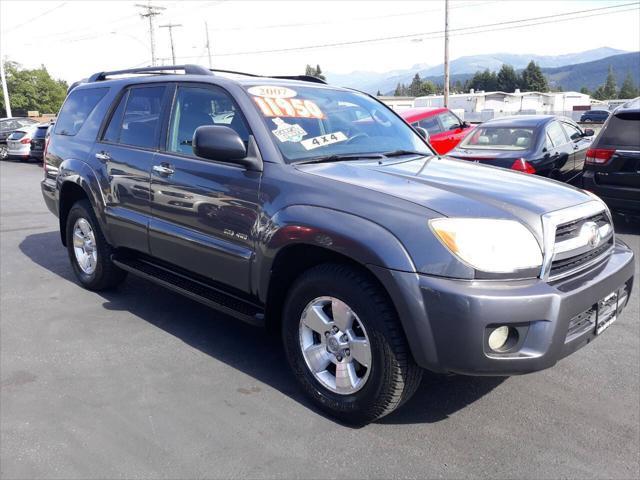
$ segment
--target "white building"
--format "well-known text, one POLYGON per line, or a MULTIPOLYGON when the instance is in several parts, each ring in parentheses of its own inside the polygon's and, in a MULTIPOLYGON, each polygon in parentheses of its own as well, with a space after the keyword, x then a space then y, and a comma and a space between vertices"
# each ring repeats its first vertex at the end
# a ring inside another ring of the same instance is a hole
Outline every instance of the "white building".
POLYGON ((377 98, 391 108, 397 111, 401 111, 409 109, 414 107, 414 103, 415 97, 403 96, 378 96, 377 98))
MULTIPOLYGON (((476 91, 472 90, 468 93, 460 94, 453 94, 449 96, 449 108, 457 112, 464 112, 465 120, 478 121, 483 121, 496 117, 517 114, 555 114, 578 118, 584 110, 588 110, 593 103, 589 95, 576 92, 554 92, 550 93, 532 92, 518 92, 510 93, 498 91, 492 92, 476 91)), ((442 94, 432 96, 417 97, 414 102, 414 107, 441 107, 445 104, 442 94)))

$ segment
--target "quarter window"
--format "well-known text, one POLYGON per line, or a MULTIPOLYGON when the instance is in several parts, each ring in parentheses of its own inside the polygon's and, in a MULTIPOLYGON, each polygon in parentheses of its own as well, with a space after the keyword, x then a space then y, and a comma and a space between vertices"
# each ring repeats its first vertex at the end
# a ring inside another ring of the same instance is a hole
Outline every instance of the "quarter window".
POLYGON ((56 123, 55 134, 71 136, 76 135, 83 125, 100 100, 104 97, 109 88, 91 88, 89 89, 74 90, 67 98, 61 110, 56 123))
POLYGON ((189 87, 179 87, 172 115, 167 151, 193 155, 192 141, 195 130, 200 126, 207 125, 220 125, 229 127, 236 131, 242 140, 247 144, 249 137, 249 130, 243 117, 235 103, 229 95, 221 89, 215 88, 189 87))
POLYGON ((574 141, 578 140, 583 137, 583 135, 579 128, 571 124, 564 122, 563 121, 563 126, 566 132, 569 136, 572 141, 574 141))
POLYGON ((547 131, 548 134, 554 147, 558 147, 558 146, 566 144, 568 140, 564 131, 558 122, 554 121, 548 126, 547 131))

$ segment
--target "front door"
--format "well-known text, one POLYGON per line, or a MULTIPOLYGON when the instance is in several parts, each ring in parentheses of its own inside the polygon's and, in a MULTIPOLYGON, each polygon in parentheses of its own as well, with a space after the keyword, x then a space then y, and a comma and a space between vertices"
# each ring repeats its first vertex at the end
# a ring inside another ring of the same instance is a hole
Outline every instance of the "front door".
POLYGON ((104 164, 110 186, 105 196, 107 221, 112 242, 119 247, 125 247, 148 253, 148 225, 150 210, 149 173, 157 149, 163 108, 166 104, 169 89, 166 85, 148 84, 125 90, 112 114, 108 124, 101 137, 94 147, 93 154, 98 161, 104 164))
POLYGON ((591 137, 585 137, 583 132, 577 125, 563 121, 562 124, 573 145, 573 160, 574 168, 571 177, 574 178, 581 174, 584 164, 586 156, 586 153, 592 142, 593 138, 591 137))
POLYGON ((244 292, 249 292, 249 267, 253 255, 254 227, 258 218, 258 197, 261 173, 248 171, 238 166, 199 158, 194 155, 191 143, 195 129, 202 125, 225 125, 236 130, 247 145, 249 134, 248 126, 237 105, 226 91, 216 86, 180 85, 176 91, 163 150, 157 155, 151 168, 151 208, 152 218, 149 228, 150 248, 153 256, 215 281, 219 281, 244 292))
POLYGON ((548 172, 549 177, 560 180, 566 180, 572 177, 575 168, 574 163, 574 153, 573 142, 569 139, 564 130, 558 121, 554 120, 547 127, 547 132, 550 143, 550 149, 549 153, 552 160, 550 168, 548 172))

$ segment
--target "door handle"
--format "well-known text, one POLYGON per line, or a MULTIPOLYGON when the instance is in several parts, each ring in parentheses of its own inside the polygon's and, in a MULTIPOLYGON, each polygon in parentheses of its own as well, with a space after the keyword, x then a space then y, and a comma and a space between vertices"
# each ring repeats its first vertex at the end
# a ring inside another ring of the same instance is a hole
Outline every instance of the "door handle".
POLYGON ((110 157, 109 153, 102 151, 103 152, 98 152, 95 154, 95 158, 102 161, 108 161, 112 160, 111 155, 110 157))
POLYGON ((160 175, 164 176, 168 176, 173 174, 174 173, 173 169, 167 166, 161 165, 155 165, 152 167, 154 171, 160 175))

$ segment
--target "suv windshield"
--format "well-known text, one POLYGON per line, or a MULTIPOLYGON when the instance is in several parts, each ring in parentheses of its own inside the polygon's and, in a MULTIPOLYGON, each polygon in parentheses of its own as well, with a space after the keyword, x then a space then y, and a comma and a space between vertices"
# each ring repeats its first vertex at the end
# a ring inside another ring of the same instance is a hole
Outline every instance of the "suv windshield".
POLYGON ((426 155, 433 154, 421 138, 407 124, 378 102, 363 94, 322 87, 297 86, 289 87, 269 85, 247 86, 247 91, 255 103, 282 154, 288 163, 332 156, 358 156, 400 151, 415 152, 426 155))
POLYGON ((460 147, 467 149, 516 150, 526 150, 532 146, 534 139, 534 130, 530 128, 495 127, 487 126, 480 126, 461 142, 460 147))

